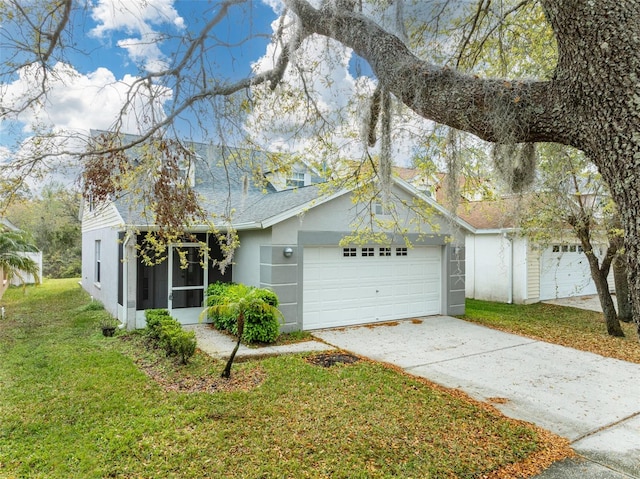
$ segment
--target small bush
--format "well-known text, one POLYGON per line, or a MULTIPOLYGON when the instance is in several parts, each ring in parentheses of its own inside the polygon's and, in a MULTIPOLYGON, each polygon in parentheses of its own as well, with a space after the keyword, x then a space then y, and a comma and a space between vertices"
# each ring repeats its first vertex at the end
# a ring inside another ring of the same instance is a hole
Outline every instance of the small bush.
POLYGON ((164 309, 150 309, 145 311, 145 316, 147 328, 147 332, 150 337, 155 340, 159 340, 160 338, 162 324, 165 319, 170 317, 168 310, 164 309))
MULTIPOLYGON (((256 307, 247 312, 245 316, 245 328, 243 334, 243 340, 249 343, 256 342, 270 343, 275 342, 279 335, 279 328, 280 326, 278 318, 271 311, 267 311, 260 307, 259 302, 256 307)), ((279 303, 277 295, 272 291, 264 289, 257 289, 258 297, 267 304, 273 307, 277 307, 279 303)))
POLYGON ((242 340, 247 343, 259 342, 270 343, 275 342, 279 334, 279 319, 272 309, 278 306, 279 302, 276 294, 270 290, 253 288, 242 284, 234 284, 216 283, 209 286, 207 306, 220 306, 220 308, 209 311, 208 317, 216 328, 237 335, 237 311, 231 307, 227 308, 223 306, 233 305, 250 292, 255 291, 254 303, 245 314, 245 323, 242 340), (270 311, 264 307, 266 304, 272 307, 270 311))
POLYGON ((172 348, 180 359, 182 364, 187 364, 189 359, 195 354, 196 346, 196 337, 194 331, 187 331, 181 330, 172 337, 172 348))
POLYGON ((170 316, 168 310, 164 309, 145 310, 145 316, 147 323, 147 334, 152 340, 156 341, 159 346, 166 351, 167 356, 178 355, 182 364, 187 364, 189 359, 195 354, 196 346, 196 338, 194 332, 184 331, 180 323, 174 318, 170 316))

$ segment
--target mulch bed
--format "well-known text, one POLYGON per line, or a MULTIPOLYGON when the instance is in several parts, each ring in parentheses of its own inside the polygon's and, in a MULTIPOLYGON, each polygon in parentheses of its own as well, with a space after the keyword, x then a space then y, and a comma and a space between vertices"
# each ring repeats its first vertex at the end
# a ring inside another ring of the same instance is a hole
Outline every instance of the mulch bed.
POLYGON ((338 352, 331 352, 329 353, 324 353, 311 356, 307 357, 307 362, 316 365, 324 367, 329 367, 333 366, 338 363, 343 364, 351 364, 356 362, 360 360, 360 358, 351 354, 338 352))

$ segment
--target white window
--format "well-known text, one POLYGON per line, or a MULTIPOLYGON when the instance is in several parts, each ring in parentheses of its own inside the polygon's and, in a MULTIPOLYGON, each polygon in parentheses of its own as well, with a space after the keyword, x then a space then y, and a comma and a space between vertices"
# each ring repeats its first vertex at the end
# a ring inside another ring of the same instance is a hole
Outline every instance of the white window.
POLYGON ((375 248, 371 247, 363 247, 362 250, 362 256, 375 256, 375 248))
POLYGON ((396 250, 396 256, 407 256, 407 248, 405 247, 397 247, 396 250))
POLYGON ((380 203, 374 203, 373 208, 375 214, 378 215, 388 215, 390 214, 387 208, 383 207, 384 206, 380 203))
POLYGON ((295 172, 287 179, 286 184, 289 187, 294 187, 296 188, 305 186, 305 174, 303 173, 297 173, 295 172))
POLYGON ((99 284, 101 280, 101 241, 96 239, 95 244, 95 272, 94 281, 99 284))
POLYGON ((346 257, 353 257, 357 256, 357 249, 355 248, 343 248, 343 256, 346 257))
POLYGON ((380 247, 379 250, 379 256, 391 256, 391 248, 387 247, 380 247))

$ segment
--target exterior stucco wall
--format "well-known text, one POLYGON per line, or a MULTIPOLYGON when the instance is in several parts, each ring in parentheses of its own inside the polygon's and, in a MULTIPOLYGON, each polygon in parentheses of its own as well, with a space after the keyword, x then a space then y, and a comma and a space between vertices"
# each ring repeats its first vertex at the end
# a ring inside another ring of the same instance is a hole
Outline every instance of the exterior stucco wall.
POLYGON ((300 296, 301 286, 298 273, 298 262, 300 257, 299 250, 296 246, 278 245, 263 245, 260 250, 260 259, 261 277, 260 287, 269 289, 275 292, 279 299, 279 308, 284 318, 284 323, 281 327, 281 331, 288 332, 301 329, 302 323, 299 313, 298 303, 300 296), (286 247, 287 251, 287 256, 283 253, 286 247))
POLYGON ((82 239, 82 287, 96 300, 100 301, 108 312, 115 317, 120 317, 118 309, 118 248, 122 246, 118 240, 118 231, 113 228, 106 227, 83 232, 82 239), (96 282, 96 241, 100 241, 100 253, 101 261, 100 282, 96 282))
MULTIPOLYGON (((278 293, 285 318, 285 330, 301 329, 303 318, 303 280, 304 248, 311 246, 337 246, 342 239, 353 234, 352 225, 357 210, 349 195, 344 195, 317 206, 303 214, 272 226, 272 246, 262 250, 262 261, 261 284, 265 287, 269 287, 278 293), (294 252, 291 258, 285 260, 281 251, 288 245, 294 252), (295 299, 291 297, 294 290, 296 295, 295 299)), ((439 225, 436 233, 427 224, 418 227, 410 222, 415 217, 409 212, 405 226, 411 231, 406 236, 415 246, 442 246, 442 314, 460 315, 464 313, 465 287, 465 262, 464 233, 459 226, 440 216, 434 216, 434 223, 439 225)), ((404 246, 406 238, 400 234, 390 237, 390 244, 404 246)), ((395 192, 408 201, 410 197, 400 190, 395 192)))
POLYGON ((237 283, 242 283, 251 286, 260 287, 261 281, 261 265, 260 247, 271 245, 271 229, 257 231, 243 231, 239 233, 240 246, 236 251, 234 257, 232 280, 237 283))
MULTIPOLYGON (((316 206, 300 215, 277 224, 273 226, 273 244, 289 244, 295 241, 298 231, 335 231, 346 232, 345 236, 353 234, 354 222, 358 217, 359 212, 369 216, 369 210, 360 205, 354 205, 349 194, 345 194, 328 202, 316 206)), ((419 233, 439 235, 443 234, 452 235, 454 239, 453 243, 463 247, 465 234, 459 227, 437 213, 433 215, 432 221, 435 226, 433 230, 428 224, 419 222, 415 214, 409 211, 398 214, 399 218, 404 218, 405 222, 400 227, 406 228, 408 233, 419 233)), ((412 197, 397 187, 393 193, 400 199, 408 202, 412 201, 412 197)), ((404 242, 400 234, 396 234, 392 241, 404 242)), ((391 216, 382 215, 382 220, 391 220, 391 216)), ((398 208, 403 208, 399 203, 398 208)))

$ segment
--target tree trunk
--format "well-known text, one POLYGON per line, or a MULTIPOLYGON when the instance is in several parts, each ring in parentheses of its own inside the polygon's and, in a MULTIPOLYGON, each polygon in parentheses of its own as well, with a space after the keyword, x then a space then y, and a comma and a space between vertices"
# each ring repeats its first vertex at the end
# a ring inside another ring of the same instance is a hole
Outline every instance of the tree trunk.
POLYGON ((640 159, 640 134, 636 134, 624 148, 634 153, 623 156, 610 151, 608 160, 595 161, 610 189, 614 200, 618 206, 620 213, 624 230, 624 240, 629 296, 633 320, 636 324, 637 332, 640 341, 640 214, 640 172, 640 160, 635 160, 635 155, 640 159))
POLYGON ((625 322, 631 322, 633 318, 630 299, 629 295, 630 295, 627 273, 625 255, 618 255, 613 264, 613 269, 617 303, 618 307, 618 320, 625 322))
POLYGON ((588 220, 584 218, 573 218, 568 221, 572 225, 577 236, 580 240, 585 254, 588 260, 591 276, 596 287, 603 313, 607 331, 609 335, 616 337, 624 337, 624 333, 621 327, 610 292, 607 277, 610 270, 611 261, 614 256, 615 246, 610 246, 600 265, 600 260, 595 253, 591 243, 590 232, 590 225, 588 220))
POLYGON ((555 37, 558 50, 558 62, 552 78, 544 81, 486 79, 479 75, 467 75, 423 61, 412 53, 402 41, 363 16, 345 9, 315 9, 307 0, 284 0, 298 18, 305 34, 316 33, 334 38, 368 61, 381 84, 420 116, 474 134, 487 141, 515 143, 548 141, 576 147, 584 151, 599 169, 619 209, 625 233, 630 296, 634 320, 640 337, 640 34, 640 0, 540 0, 555 37))
POLYGON ((243 333, 244 327, 244 312, 240 312, 237 319, 238 325, 238 331, 237 338, 238 336, 237 342, 227 362, 224 370, 221 375, 221 377, 226 379, 230 378, 231 372, 231 368, 235 357, 240 345, 243 333))
POLYGON ((594 275, 592 273, 602 308, 608 334, 615 337, 623 337, 625 336, 620 324, 609 288, 607 277, 602 272, 598 271, 598 273, 594 275))

